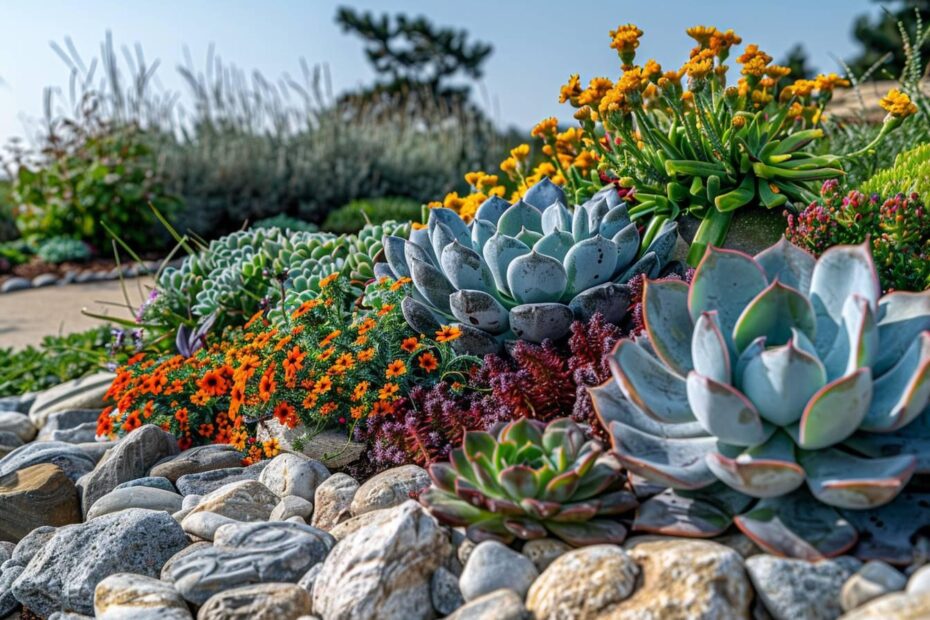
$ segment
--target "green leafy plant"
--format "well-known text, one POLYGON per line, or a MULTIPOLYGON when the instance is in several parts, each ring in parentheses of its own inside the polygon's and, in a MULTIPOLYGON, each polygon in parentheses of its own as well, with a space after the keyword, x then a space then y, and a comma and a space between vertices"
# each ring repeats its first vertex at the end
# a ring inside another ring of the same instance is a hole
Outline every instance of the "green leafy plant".
POLYGON ((412 328, 423 333, 433 332, 438 324, 456 321, 463 334, 461 349, 480 354, 498 352, 504 339, 511 337, 537 342, 566 336, 574 319, 587 319, 598 311, 614 323, 624 316, 629 293, 622 284, 641 272, 655 277, 667 262, 677 240, 677 223, 664 221, 657 229, 647 230, 642 240, 636 225, 630 222, 626 207, 613 187, 604 188, 587 202, 568 211, 562 189, 543 178, 513 205, 496 196, 482 203, 470 227, 454 211, 443 208, 430 209, 428 227, 412 231, 409 241, 394 237, 385 238, 385 256, 394 275, 412 277, 417 294, 404 300, 404 313, 412 328))
POLYGON ((419 202, 404 198, 374 198, 356 200, 331 212, 324 221, 322 228, 327 231, 335 233, 351 233, 359 231, 368 223, 381 223, 391 220, 403 222, 420 220, 422 207, 419 202))
POLYGON ((67 237, 52 237, 39 242, 36 253, 39 258, 46 262, 54 264, 59 264, 67 262, 83 262, 91 258, 91 249, 85 242, 75 239, 67 237))
POLYGON ((17 238, 19 234, 15 221, 14 208, 13 202, 11 196, 11 184, 9 180, 4 179, 0 181, 0 243, 10 241, 17 238))
POLYGON ((279 214, 274 216, 261 219, 252 224, 251 228, 256 229, 278 228, 285 231, 300 232, 316 232, 320 229, 317 225, 295 217, 284 214, 279 214))
POLYGON ((440 522, 466 528, 468 537, 477 542, 490 539, 510 543, 514 538, 537 539, 551 534, 574 546, 604 543, 619 544, 626 538, 626 528, 612 517, 626 512, 638 505, 635 497, 623 488, 625 477, 617 461, 594 440, 586 441, 581 427, 565 417, 545 425, 525 418, 507 424, 494 434, 483 431, 466 431, 461 447, 452 450, 450 463, 434 463, 428 469, 434 485, 420 495, 420 500, 440 522))
POLYGON ((884 197, 891 196, 900 193, 906 194, 917 193, 925 196, 930 194, 930 143, 926 143, 899 154, 891 167, 880 171, 863 183, 860 189, 864 194, 877 194, 884 197))
POLYGON ((754 257, 730 250, 709 249, 690 282, 647 282, 642 306, 647 339, 620 341, 609 360, 615 379, 590 390, 598 415, 612 436, 614 452, 629 471, 682 492, 661 494, 641 507, 634 530, 712 537, 733 522, 766 551, 811 559, 842 554, 856 545, 859 528, 864 534, 856 553, 866 558, 879 551, 868 543, 886 545, 884 557, 911 556, 912 550, 906 539, 920 525, 908 495, 896 502, 914 472, 928 470, 930 422, 923 413, 930 401, 930 293, 892 293, 883 297, 868 246, 836 246, 817 259, 784 240, 754 257), (898 512, 892 527, 904 530, 889 538, 878 532, 885 514, 898 512), (863 511, 888 506, 880 515, 863 511))

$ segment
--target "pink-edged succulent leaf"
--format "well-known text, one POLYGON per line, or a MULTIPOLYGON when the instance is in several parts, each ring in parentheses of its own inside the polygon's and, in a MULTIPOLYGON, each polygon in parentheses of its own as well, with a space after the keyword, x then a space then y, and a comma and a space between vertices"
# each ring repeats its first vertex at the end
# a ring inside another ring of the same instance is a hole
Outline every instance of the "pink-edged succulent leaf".
POLYGON ((916 456, 916 472, 925 475, 930 473, 930 415, 921 415, 908 425, 900 430, 889 433, 875 433, 859 432, 846 440, 843 445, 863 455, 875 458, 902 455, 916 456))
POLYGON ((754 339, 765 335, 768 346, 786 344, 792 337, 792 328, 796 328, 813 339, 816 328, 816 321, 813 308, 809 300, 798 291, 775 280, 748 304, 740 315, 733 329, 733 341, 737 351, 743 351, 754 339))
POLYGON ((656 353, 667 366, 682 377, 693 369, 691 348, 693 321, 688 311, 688 284, 678 280, 664 280, 654 281, 650 280, 644 285, 642 307, 645 329, 656 353))
POLYGON ((875 374, 878 378, 895 365, 921 332, 930 330, 930 289, 919 293, 909 292, 893 292, 881 298, 877 315, 879 332, 880 350, 873 368, 875 374))
POLYGON ((717 480, 706 464, 704 456, 715 449, 718 440, 711 437, 689 438, 684 439, 656 437, 614 421, 609 428, 614 452, 627 469, 647 479, 665 486, 680 489, 694 489, 706 487, 717 480))
POLYGON ((511 517, 503 519, 502 523, 507 530, 519 538, 526 540, 538 539, 546 537, 547 531, 545 527, 536 521, 528 518, 520 518, 511 517))
POLYGON ((588 474, 603 452, 603 450, 598 444, 587 444, 592 447, 586 450, 576 458, 573 467, 573 472, 574 470, 581 480, 588 474))
POLYGON ((595 499, 598 503, 598 515, 618 515, 626 513, 639 505, 639 501, 633 493, 625 490, 620 490, 605 494, 595 499))
POLYGON ((593 519, 584 523, 558 523, 550 521, 546 522, 547 529, 557 537, 572 546, 584 546, 598 544, 620 544, 626 539, 627 529, 619 522, 607 519, 593 519))
POLYGON ((603 428, 608 429, 611 423, 615 421, 652 435, 677 438, 706 436, 706 432, 698 421, 675 424, 668 424, 662 423, 647 415, 634 404, 624 397, 616 381, 609 379, 601 385, 588 389, 595 412, 603 428))
POLYGON ((546 427, 541 437, 541 444, 546 451, 552 451, 560 447, 565 449, 569 453, 578 451, 584 443, 584 434, 578 425, 568 418, 560 418, 549 423, 546 427))
POLYGON ((425 491, 419 496, 419 500, 429 511, 435 517, 445 524, 456 526, 465 526, 472 522, 492 516, 489 513, 452 495, 432 487, 425 491))
POLYGON ((482 490, 475 486, 469 481, 459 477, 455 484, 455 495, 472 506, 484 509, 487 505, 487 496, 482 490))
POLYGON ((835 449, 801 453, 800 462, 807 474, 808 487, 813 495, 823 503, 840 508, 860 510, 879 507, 892 501, 904 488, 915 471, 916 463, 914 456, 904 455, 873 459, 863 459, 835 449))
POLYGON ((813 561, 842 555, 854 546, 859 538, 856 529, 836 510, 814 499, 804 489, 787 496, 761 500, 753 509, 736 517, 734 521, 738 528, 761 548, 771 554, 813 561))
POLYGON ((518 449, 515 443, 508 441, 499 441, 495 449, 493 460, 496 469, 500 470, 504 468, 515 461, 518 449))
POLYGON ((514 539, 514 535, 503 524, 503 517, 498 515, 494 515, 488 519, 471 523, 466 527, 466 536, 475 543, 478 543, 490 540, 500 542, 504 544, 510 544, 514 539))
POLYGON ((720 329, 729 342, 738 318, 750 301, 766 288, 768 282, 763 268, 749 256, 740 252, 709 247, 694 273, 689 293, 688 305, 691 318, 696 321, 703 312, 717 310, 720 329))
POLYGON ((556 476, 545 486, 542 497, 548 501, 557 502, 566 502, 571 499, 578 487, 581 480, 580 476, 574 471, 566 471, 556 476))
POLYGON ((475 475, 471 463, 465 453, 461 448, 454 448, 450 454, 450 463, 455 470, 459 477, 463 478, 474 485, 478 485, 478 481, 475 475))
POLYGON ((493 457, 497 443, 494 437, 490 433, 483 431, 466 431, 464 436, 463 447, 465 456, 471 461, 475 461, 478 456, 482 454, 489 458, 493 457))
POLYGON ((823 359, 827 371, 828 381, 851 373, 860 368, 872 366, 878 350, 878 330, 873 310, 868 300, 859 295, 855 295, 848 299, 844 307, 841 324, 832 347, 823 359))
POLYGON ((820 257, 814 268, 811 281, 810 296, 816 316, 817 324, 815 342, 820 358, 824 359, 834 343, 842 322, 842 313, 846 301, 854 295, 859 295, 866 299, 875 310, 881 293, 876 269, 868 245, 865 243, 860 245, 831 247, 820 257))
POLYGON ((598 506, 596 500, 588 502, 576 502, 563 505, 559 513, 551 517, 549 521, 568 523, 582 522, 587 521, 598 515, 598 506))
POLYGON ((853 554, 863 561, 878 560, 900 566, 911 565, 915 560, 915 539, 919 531, 925 531, 930 525, 930 493, 905 491, 889 504, 873 510, 842 510, 841 512, 860 533, 859 542, 853 550, 853 554))
POLYGON ((859 427, 867 412, 871 402, 873 385, 870 369, 862 368, 847 376, 833 381, 825 386, 813 396, 806 407, 798 426, 791 428, 793 437, 799 446, 806 450, 815 450, 835 445, 850 436, 859 427))
POLYGON ((734 515, 745 509, 752 500, 721 485, 717 484, 698 492, 677 492, 669 489, 642 503, 637 511, 632 530, 636 532, 699 538, 708 538, 720 535, 732 524, 734 515))
POLYGON ((740 388, 753 404, 764 419, 779 426, 784 426, 798 422, 808 402, 826 383, 826 371, 821 361, 796 345, 796 334, 786 345, 764 350, 752 346, 746 350, 750 352, 740 378, 740 388))
POLYGON ((503 488, 498 481, 498 473, 490 459, 484 453, 479 453, 472 461, 472 469, 478 482, 477 486, 489 494, 499 497, 504 497, 505 493, 503 488))
POLYGON ((594 465, 581 479, 573 496, 573 500, 583 500, 594 497, 618 484, 624 479, 619 462, 613 457, 602 456, 594 465))
POLYGON ((538 445, 541 443, 543 434, 538 425, 533 421, 527 418, 522 418, 506 425, 499 433, 498 440, 513 442, 519 449, 528 444, 538 445))
POLYGON ((808 295, 810 287, 812 275, 816 262, 815 258, 808 252, 789 242, 783 236, 776 244, 762 251, 754 257, 756 261, 765 271, 767 278, 770 282, 777 280, 800 291, 803 295, 808 295))
POLYGON ((562 507, 562 503, 545 500, 526 498, 520 502, 521 506, 527 514, 536 519, 549 519, 560 511, 562 507))
POLYGON ((437 487, 441 490, 450 493, 455 493, 455 484, 458 476, 454 468, 449 463, 434 463, 429 466, 428 472, 433 483, 437 487))
POLYGON ((687 388, 688 398, 695 416, 706 430, 721 441, 730 445, 753 446, 765 442, 774 430, 773 426, 763 421, 755 407, 746 396, 731 386, 721 383, 692 371, 687 377, 687 388))
POLYGON ((509 499, 503 498, 488 497, 485 502, 485 508, 492 513, 502 515, 522 515, 524 512, 521 506, 515 502, 509 499))
POLYGON ((693 421, 694 417, 688 401, 684 379, 671 371, 658 359, 645 350, 637 343, 630 340, 621 340, 609 357, 610 368, 624 395, 644 412, 658 421, 665 423, 677 423, 693 421))
POLYGON ((793 442, 784 432, 778 431, 766 442, 759 446, 744 450, 731 446, 719 446, 718 451, 707 455, 707 465, 719 480, 729 487, 747 495, 758 498, 777 497, 793 492, 803 484, 805 477, 805 472, 795 459, 793 442))
POLYGON ((529 497, 530 498, 536 497, 540 489, 535 470, 533 468, 523 465, 512 465, 500 471, 499 478, 500 485, 509 497, 516 501, 529 497))
POLYGON ((930 332, 922 332, 895 365, 888 370, 873 383, 873 395, 870 407, 861 425, 861 430, 877 432, 887 432, 901 429, 909 424, 926 409, 930 399, 930 332))
POLYGON ((731 362, 728 344, 719 327, 716 310, 702 313, 696 322, 693 330, 691 347, 693 358, 693 368, 696 373, 707 377, 719 383, 730 384, 732 380, 731 362))

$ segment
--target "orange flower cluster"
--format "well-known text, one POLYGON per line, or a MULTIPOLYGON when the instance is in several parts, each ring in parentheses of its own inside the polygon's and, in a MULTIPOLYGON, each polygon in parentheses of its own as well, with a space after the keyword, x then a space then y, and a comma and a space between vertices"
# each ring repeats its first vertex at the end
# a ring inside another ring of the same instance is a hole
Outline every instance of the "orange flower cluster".
POLYGON ((117 405, 103 411, 98 419, 97 436, 116 437, 145 424, 155 424, 177 436, 180 448, 211 442, 231 444, 243 452, 246 463, 274 456, 281 449, 275 439, 258 440, 258 429, 275 421, 282 426, 318 428, 331 424, 351 428, 369 416, 390 415, 413 382, 429 385, 440 380, 444 369, 457 361, 448 344, 462 335, 458 328, 445 326, 431 338, 411 333, 399 309, 409 278, 394 282, 385 280, 371 285, 365 295, 370 305, 350 316, 345 315, 351 293, 349 283, 336 275, 322 279, 320 295, 288 311, 286 325, 274 325, 260 312, 246 326, 189 358, 179 356, 152 358, 139 354, 120 369, 106 396, 117 405), (379 331, 377 339, 370 336, 376 325, 379 331))

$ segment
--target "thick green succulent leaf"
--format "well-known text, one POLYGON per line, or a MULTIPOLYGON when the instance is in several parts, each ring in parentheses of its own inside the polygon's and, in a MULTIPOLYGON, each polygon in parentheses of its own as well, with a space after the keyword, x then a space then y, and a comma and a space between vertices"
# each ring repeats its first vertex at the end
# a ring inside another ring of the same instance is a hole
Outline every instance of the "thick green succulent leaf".
POLYGON ((753 446, 761 444, 769 438, 774 430, 773 426, 763 421, 753 404, 740 392, 727 384, 721 383, 692 371, 687 377, 687 391, 688 399, 695 417, 709 433, 725 443, 741 446, 753 446))
POLYGON ((447 232, 451 234, 453 238, 463 244, 468 245, 470 240, 470 232, 468 227, 462 219, 455 211, 445 208, 434 208, 429 210, 428 227, 432 238, 436 233, 435 228, 439 226, 445 227, 447 232))
POLYGON ((577 455, 585 442, 584 434, 580 427, 569 418, 560 418, 550 422, 535 443, 540 443, 546 451, 550 452, 562 447, 568 454, 577 455))
POLYGON ((851 373, 860 367, 871 367, 877 353, 878 345, 878 332, 873 312, 868 301, 859 295, 854 295, 849 298, 844 306, 841 325, 833 345, 824 362, 829 380, 851 373))
POLYGON ((555 203, 546 207, 542 213, 541 224, 543 233, 548 236, 555 232, 563 232, 571 236, 572 213, 561 203, 555 203))
POLYGON ((406 321, 416 333, 431 334, 440 329, 440 323, 433 311, 425 305, 411 297, 405 297, 401 305, 402 312, 406 321))
POLYGON ((917 472, 921 474, 930 474, 930 407, 908 425, 896 431, 879 433, 858 432, 846 440, 843 445, 854 450, 858 453, 875 458, 900 455, 911 455, 917 457, 917 472))
POLYGON ((495 228, 501 216, 511 206, 509 202, 498 196, 491 196, 478 207, 475 217, 475 221, 484 221, 494 226, 495 228))
POLYGON ((597 235, 578 242, 567 253, 564 260, 568 283, 565 294, 570 298, 591 287, 609 282, 615 269, 618 250, 617 246, 613 241, 597 235))
POLYGON ((498 232, 502 235, 515 237, 519 234, 521 230, 525 229, 542 233, 541 217, 542 215, 540 210, 528 204, 523 199, 514 204, 502 214, 498 222, 498 232))
POLYGON ((524 498, 520 503, 522 507, 529 516, 538 519, 547 519, 552 517, 557 514, 562 507, 560 502, 530 498, 524 498))
POLYGON ((488 332, 465 323, 453 323, 452 326, 458 327, 461 332, 461 336, 452 342, 452 347, 455 352, 461 355, 470 355, 481 356, 500 353, 502 346, 501 336, 496 337, 488 332))
POLYGON ((749 500, 744 496, 740 496, 718 484, 700 491, 683 493, 668 489, 642 503, 637 511, 632 528, 634 532, 695 538, 708 538, 720 535, 732 524, 734 515, 745 508, 749 500))
POLYGON ((860 532, 859 542, 853 550, 853 554, 863 561, 878 560, 902 567, 912 565, 920 552, 916 551, 914 541, 919 530, 927 528, 927 515, 930 510, 930 494, 905 491, 889 504, 873 510, 841 510, 842 515, 860 532))
POLYGON ((457 527, 466 526, 475 521, 489 517, 489 513, 435 487, 431 487, 419 495, 420 502, 427 507, 431 514, 442 522, 457 527))
POLYGON ((524 465, 513 465, 500 471, 499 478, 501 486, 510 498, 518 502, 524 498, 531 498, 535 497, 539 491, 539 487, 535 472, 532 468, 524 465))
POLYGON ((572 215, 572 226, 571 230, 574 240, 578 242, 589 237, 591 233, 589 226, 589 221, 587 213, 584 208, 575 208, 575 209, 572 215))
POLYGON ((719 383, 730 384, 732 378, 729 349, 726 339, 721 332, 718 324, 716 311, 703 312, 695 323, 692 336, 691 347, 691 354, 694 371, 719 383))
POLYGON ((429 466, 428 472, 435 486, 441 490, 451 494, 454 494, 455 485, 458 475, 455 469, 451 464, 445 463, 434 463, 429 466))
POLYGON ((610 282, 592 287, 576 295, 568 304, 576 319, 587 321, 596 313, 600 313, 608 323, 618 324, 626 316, 631 297, 631 291, 629 285, 610 282))
POLYGON ((622 479, 621 469, 619 462, 613 463, 613 459, 609 460, 602 458, 597 460, 590 470, 583 477, 575 491, 572 500, 577 501, 584 500, 595 497, 615 484, 622 479))
POLYGON ((564 190, 559 186, 554 183, 548 177, 544 177, 540 181, 531 186, 524 195, 523 201, 541 211, 555 203, 566 204, 566 199, 564 190))
MULTIPOLYGON (((449 227, 441 223, 434 223, 430 228, 430 239, 434 256, 441 261, 443 251, 447 246, 452 244, 457 241, 456 237, 449 227)), ((470 246, 470 238, 465 242, 470 246)))
POLYGON ((869 410, 861 425, 862 430, 877 432, 889 432, 905 427, 924 411, 930 403, 930 332, 922 332, 896 364, 873 383, 873 396, 869 410))
POLYGON ((510 532, 519 538, 526 540, 540 539, 546 537, 547 531, 545 527, 536 521, 528 518, 510 517, 503 520, 504 527, 510 532))
POLYGON ((471 239, 473 248, 483 255, 484 248, 489 239, 494 236, 497 232, 496 226, 487 221, 477 219, 472 222, 472 230, 471 239))
POLYGON ((665 364, 679 375, 684 376, 693 368, 691 345, 693 330, 693 322, 688 310, 687 302, 689 289, 687 283, 679 280, 648 280, 645 284, 643 291, 642 310, 645 329, 656 353, 665 364))
POLYGON ((653 436, 674 438, 707 437, 706 432, 697 420, 686 423, 666 424, 658 421, 644 413, 623 395, 617 382, 613 379, 609 379, 602 384, 588 389, 595 412, 603 428, 609 428, 611 422, 616 421, 653 436))
POLYGON ((870 406, 873 387, 870 369, 862 368, 853 373, 836 380, 826 385, 811 398, 802 416, 795 439, 799 446, 806 450, 817 450, 837 444, 851 435, 858 429, 870 406))
POLYGON ((815 343, 821 359, 825 358, 835 340, 842 321, 843 310, 847 300, 854 295, 859 295, 867 300, 873 310, 877 309, 877 303, 880 296, 880 287, 876 270, 868 246, 864 244, 853 246, 835 246, 827 250, 817 262, 812 275, 810 296, 817 319, 816 337, 815 343))
POLYGON ((461 322, 492 334, 503 334, 509 330, 509 312, 500 302, 486 292, 475 290, 461 290, 452 294, 449 300, 452 314, 461 322))
POLYGON ((556 230, 546 235, 537 241, 533 246, 533 250, 539 253, 553 258, 559 261, 564 261, 565 257, 568 252, 574 245, 574 240, 570 233, 560 230, 556 230))
POLYGON ((705 460, 706 455, 716 449, 717 439, 710 437, 675 439, 658 437, 644 433, 632 427, 613 421, 609 428, 614 452, 628 470, 649 480, 671 488, 684 489, 696 489, 705 487, 715 482, 716 478, 707 466, 705 460))
POLYGON ((836 449, 802 452, 800 461, 807 474, 808 485, 812 494, 823 503, 840 508, 855 509, 873 508, 889 503, 902 491, 915 471, 916 463, 914 456, 898 456, 876 459, 862 459, 836 449))
POLYGON ((621 523, 608 519, 594 519, 583 523, 559 523, 551 521, 546 522, 547 529, 557 537, 572 546, 584 546, 598 544, 620 544, 625 540, 627 533, 626 529, 621 523))
POLYGON ((602 219, 597 230, 600 235, 608 238, 612 238, 619 232, 630 225, 631 222, 629 218, 628 211, 625 206, 616 206, 611 208, 602 219))
POLYGON ((519 449, 526 444, 539 445, 543 445, 543 434, 537 425, 528 418, 522 418, 505 426, 499 433, 499 440, 504 441, 513 442, 519 449))
POLYGON ((510 291, 507 282, 507 272, 512 261, 519 257, 530 253, 530 248, 515 238, 495 233, 486 243, 483 250, 483 256, 491 272, 498 289, 509 295, 510 291))
POLYGON ((475 476, 469 459, 462 448, 454 448, 450 453, 450 464, 455 470, 458 476, 462 479, 468 482, 473 486, 478 485, 478 480, 475 476))
POLYGON ((797 329, 813 339, 816 328, 816 319, 810 301, 796 290, 784 285, 778 281, 774 281, 748 304, 738 318, 733 331, 733 343, 738 351, 744 350, 752 341, 761 336, 765 336, 767 346, 783 345, 792 338, 792 327, 797 329))
POLYGON ((621 340, 610 355, 608 359, 612 373, 617 380, 624 395, 647 414, 660 422, 670 423, 691 422, 695 418, 688 400, 686 383, 682 378, 672 372, 660 361, 651 355, 636 342, 629 340, 621 340))
POLYGON ((385 257, 386 261, 398 278, 403 277, 410 277, 410 272, 405 259, 405 247, 408 241, 400 237, 394 236, 385 236, 383 239, 385 257))
POLYGON ((703 312, 716 310, 721 331, 730 343, 735 325, 747 305, 766 288, 768 283, 763 268, 749 256, 740 252, 709 247, 693 275, 688 300, 688 307, 692 318, 695 322, 703 312))
POLYGON ((544 500, 560 503, 568 502, 579 486, 581 478, 576 472, 570 470, 555 476, 546 486, 542 494, 544 500))
MULTIPOLYGON (((635 223, 629 223, 623 228, 613 234, 610 238, 618 247, 617 262, 613 279, 618 280, 618 276, 629 268, 639 253, 640 239, 638 228, 635 223)), ((629 280, 621 280, 625 282, 629 280)))
POLYGON ((507 278, 508 288, 515 300, 522 304, 543 303, 558 301, 565 291, 568 283, 568 278, 562 263, 550 257, 532 251, 528 254, 517 257, 509 264, 507 271, 507 278))
POLYGON ((450 313, 449 297, 455 290, 440 270, 425 262, 418 260, 413 260, 408 262, 411 272, 411 277, 415 287, 428 303, 445 313, 450 313))
POLYGON ((544 237, 541 233, 533 231, 524 228, 515 236, 518 240, 530 247, 532 247, 544 237))
POLYGON ((678 223, 675 221, 666 221, 662 225, 659 231, 646 249, 646 253, 655 253, 660 263, 664 264, 670 260, 678 241, 678 223))
MULTIPOLYGON (((598 515, 618 515, 623 514, 637 507, 639 503, 635 495, 629 491, 622 490, 612 492, 591 499, 598 504, 597 511, 598 515)), ((572 501, 577 501, 580 495, 577 491, 572 501)))
POLYGON ((785 426, 797 422, 801 417, 808 402, 827 382, 826 370, 820 360, 796 346, 797 334, 784 346, 761 351, 758 347, 748 347, 745 351, 755 351, 755 355, 747 359, 739 381, 742 391, 756 407, 763 418, 779 426, 785 426))
POLYGON ((742 532, 768 553, 811 561, 816 561, 844 554, 856 544, 858 537, 856 530, 842 515, 832 508, 815 500, 805 491, 799 490, 792 495, 762 500, 750 511, 736 517, 733 521, 742 532))
POLYGON ((793 441, 784 433, 778 430, 769 440, 762 445, 746 449, 734 446, 719 445, 718 451, 707 455, 707 465, 719 480, 731 488, 752 497, 760 498, 781 496, 792 492, 804 484, 805 472, 795 460, 793 441))
POLYGON ((518 338, 532 342, 539 343, 548 338, 556 340, 568 334, 574 317, 570 308, 564 304, 556 303, 536 303, 532 304, 521 304, 510 310, 510 325, 513 332, 518 338))
POLYGON ((551 521, 562 523, 575 523, 587 521, 595 517, 598 513, 598 506, 596 501, 587 502, 580 501, 569 503, 564 503, 559 513, 550 518, 551 521))
POLYGON ((878 321, 880 350, 873 368, 875 375, 879 377, 895 365, 919 334, 930 329, 930 290, 919 293, 903 292, 892 292, 879 300, 878 321))
POLYGON ((755 256, 755 260, 763 269, 769 282, 779 281, 788 286, 797 290, 803 295, 807 296, 810 290, 811 280, 816 260, 810 253, 791 243, 783 236, 776 244, 764 250, 755 256))
MULTIPOLYGON (((413 255, 417 258, 438 265, 438 258, 433 251, 430 233, 426 227, 421 229, 411 230, 409 238, 410 243, 424 252, 425 256, 413 255)), ((409 264, 410 256, 409 249, 405 247, 405 256, 409 264)))
POLYGON ((647 278, 656 278, 658 275, 662 266, 657 255, 653 252, 649 252, 644 255, 632 265, 622 272, 620 276, 614 278, 616 282, 626 283, 639 275, 643 275, 647 278))
POLYGON ((444 248, 440 256, 440 261, 443 272, 454 287, 459 290, 466 289, 483 291, 490 293, 496 291, 492 274, 480 255, 470 248, 457 242, 453 242, 444 248))
POLYGON ((497 443, 493 435, 485 431, 466 431, 464 435, 463 446, 464 455, 473 463, 481 454, 491 458, 494 454, 497 443))
POLYGON ((512 464, 516 463, 516 456, 518 449, 516 444, 512 442, 498 440, 495 450, 493 461, 497 469, 501 470, 512 464))
POLYGON ((505 544, 510 544, 514 539, 514 535, 503 524, 504 519, 502 515, 491 515, 487 519, 470 523, 466 529, 466 536, 472 541, 476 543, 487 541, 496 541, 505 544))

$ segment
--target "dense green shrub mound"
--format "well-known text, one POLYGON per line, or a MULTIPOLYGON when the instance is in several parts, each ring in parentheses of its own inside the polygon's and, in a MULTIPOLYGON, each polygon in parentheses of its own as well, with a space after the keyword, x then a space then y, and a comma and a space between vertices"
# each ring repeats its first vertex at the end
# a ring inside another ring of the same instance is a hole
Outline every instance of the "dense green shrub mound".
POLYGON ((419 221, 423 205, 412 199, 396 197, 386 197, 355 200, 331 212, 324 221, 322 228, 328 232, 339 233, 351 233, 359 231, 368 223, 378 224, 389 220, 404 221, 419 221))
POLYGON ((295 217, 284 214, 277 215, 261 219, 252 224, 251 229, 261 229, 278 228, 282 230, 296 232, 316 232, 320 229, 317 225, 295 217))
POLYGON ((895 159, 893 166, 878 172, 862 185, 861 189, 864 194, 877 194, 881 196, 892 196, 899 193, 908 194, 914 192, 925 196, 930 194, 930 143, 925 143, 905 152, 899 154, 895 159))
POLYGON ((58 264, 69 262, 82 262, 91 258, 91 249, 87 244, 79 240, 67 237, 60 236, 47 239, 41 242, 38 247, 36 253, 42 260, 49 263, 58 264))

